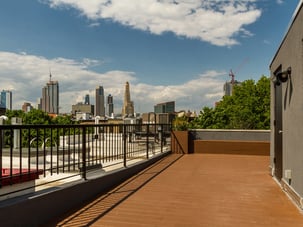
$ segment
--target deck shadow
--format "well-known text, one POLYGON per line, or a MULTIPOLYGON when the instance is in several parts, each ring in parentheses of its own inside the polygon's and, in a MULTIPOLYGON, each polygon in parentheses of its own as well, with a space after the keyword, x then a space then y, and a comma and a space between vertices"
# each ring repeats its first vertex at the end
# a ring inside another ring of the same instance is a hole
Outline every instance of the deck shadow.
POLYGON ((182 155, 169 155, 134 176, 108 192, 97 197, 94 200, 82 207, 77 209, 75 212, 67 214, 64 216, 47 225, 48 226, 66 226, 64 227, 73 226, 90 226, 124 201, 129 197, 135 193, 152 180, 172 165, 181 158, 184 156, 182 155))

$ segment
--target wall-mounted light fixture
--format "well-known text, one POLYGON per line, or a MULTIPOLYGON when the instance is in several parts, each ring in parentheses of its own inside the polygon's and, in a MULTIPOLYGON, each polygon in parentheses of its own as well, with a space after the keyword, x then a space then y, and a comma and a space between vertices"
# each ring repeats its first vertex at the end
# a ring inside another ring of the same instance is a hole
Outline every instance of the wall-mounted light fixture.
POLYGON ((288 67, 287 70, 283 71, 279 71, 273 75, 275 76, 274 80, 274 83, 279 86, 281 83, 281 82, 283 83, 287 81, 291 75, 291 67, 288 67))

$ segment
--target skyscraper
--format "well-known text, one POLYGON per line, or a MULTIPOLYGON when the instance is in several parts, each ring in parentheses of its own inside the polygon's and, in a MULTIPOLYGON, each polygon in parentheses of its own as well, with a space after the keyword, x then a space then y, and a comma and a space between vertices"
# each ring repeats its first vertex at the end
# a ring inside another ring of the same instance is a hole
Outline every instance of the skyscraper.
POLYGON ((41 107, 43 111, 47 113, 58 114, 59 112, 59 86, 58 81, 52 81, 51 77, 53 76, 50 73, 50 78, 46 85, 42 88, 42 92, 41 107))
POLYGON ((134 105, 132 101, 131 102, 130 93, 130 89, 129 84, 130 83, 126 82, 125 86, 124 101, 122 111, 122 115, 124 116, 129 115, 127 116, 131 115, 134 115, 134 105))
POLYGON ((95 116, 105 116, 105 112, 104 97, 104 90, 102 86, 98 86, 97 88, 96 86, 96 91, 95 95, 96 93, 95 100, 96 104, 95 105, 95 116))
POLYGON ((85 98, 84 104, 89 105, 90 103, 90 98, 88 93, 87 95, 86 93, 85 98))
POLYGON ((2 90, 0 98, 0 107, 5 109, 12 110, 12 91, 6 90, 2 90))
POLYGON ((110 93, 107 97, 107 104, 108 116, 111 116, 114 112, 114 110, 113 97, 110 93))

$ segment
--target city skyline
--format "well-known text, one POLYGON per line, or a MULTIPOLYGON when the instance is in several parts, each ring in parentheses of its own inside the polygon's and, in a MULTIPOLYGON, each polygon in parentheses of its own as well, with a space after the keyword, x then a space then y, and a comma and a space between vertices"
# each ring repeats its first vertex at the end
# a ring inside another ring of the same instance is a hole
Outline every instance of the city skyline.
MULTIPOLYGON (((113 115, 111 114, 134 115, 134 105, 130 98, 130 91, 129 82, 126 82, 124 88, 124 98, 122 110, 123 111, 114 113, 114 107, 113 96, 109 93, 106 98, 106 104, 105 101, 104 88, 100 85, 96 87, 95 92, 95 96, 94 98, 95 102, 94 109, 95 111, 91 113, 95 116, 107 116, 111 117, 113 115)), ((43 110, 45 112, 53 114, 63 114, 58 110, 60 109, 59 100, 60 95, 59 88, 59 82, 52 80, 52 74, 49 75, 49 80, 46 85, 42 87, 42 97, 38 99, 38 103, 34 103, 24 102, 19 110, 23 110, 24 112, 28 112, 27 107, 35 108, 43 110)), ((12 110, 12 91, 8 90, 2 90, 1 94, 0 107, 12 110), (5 95, 9 93, 9 96, 5 95)), ((73 106, 80 105, 90 105, 90 95, 86 93, 81 102, 71 104, 71 108, 67 113, 73 113, 73 106)))
POLYGON ((81 101, 86 94, 94 98, 95 86, 101 84, 105 89, 105 97, 109 94, 113 94, 115 98, 114 112, 120 112, 123 106, 124 84, 128 80, 132 86, 131 96, 135 106, 135 112, 152 112, 154 104, 176 100, 176 110, 190 110, 199 112, 204 106, 212 106, 223 97, 223 85, 230 80, 229 71, 234 70, 236 80, 241 81, 248 79, 258 80, 263 74, 269 77, 269 64, 281 42, 299 1, 268 0, 226 1, 200 0, 184 1, 185 0, 171 1, 141 0, 109 1, 105 5, 103 0, 97 0, 92 2, 77 0, 30 0, 26 1, 2 0, 0 10, 0 66, 1 90, 11 90, 13 94, 13 109, 20 109, 24 102, 34 103, 41 94, 41 88, 47 79, 50 69, 54 79, 60 82, 60 113, 69 113, 72 105, 81 101))

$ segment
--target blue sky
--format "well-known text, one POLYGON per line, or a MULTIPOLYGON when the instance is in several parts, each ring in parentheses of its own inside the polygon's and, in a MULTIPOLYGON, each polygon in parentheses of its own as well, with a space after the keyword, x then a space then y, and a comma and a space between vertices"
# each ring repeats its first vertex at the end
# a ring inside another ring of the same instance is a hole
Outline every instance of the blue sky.
POLYGON ((114 95, 115 113, 121 112, 125 81, 130 81, 131 98, 134 102, 136 112, 151 112, 155 104, 172 100, 176 101, 176 110, 190 110, 199 112, 203 106, 213 106, 215 102, 221 99, 223 94, 223 84, 230 79, 228 75, 231 68, 234 72, 238 81, 250 79, 258 80, 263 75, 269 76, 269 64, 282 40, 299 0, 160 0, 2 0, 0 4, 0 90, 8 89, 13 91, 13 109, 21 109, 23 102, 30 102, 35 106, 41 94, 41 89, 49 79, 50 69, 54 80, 58 80, 60 88, 60 112, 70 112, 73 104, 83 101, 85 94, 90 94, 91 102, 94 103, 94 89, 100 85, 104 87, 105 95, 114 95))

